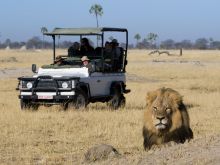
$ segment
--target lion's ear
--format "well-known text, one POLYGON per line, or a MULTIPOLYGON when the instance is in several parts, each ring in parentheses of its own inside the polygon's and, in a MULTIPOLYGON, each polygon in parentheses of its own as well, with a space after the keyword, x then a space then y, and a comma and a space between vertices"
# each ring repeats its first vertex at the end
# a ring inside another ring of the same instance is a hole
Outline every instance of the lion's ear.
POLYGON ((150 91, 152 92, 148 92, 146 98, 147 105, 149 105, 153 103, 153 102, 157 97, 157 91, 150 91))

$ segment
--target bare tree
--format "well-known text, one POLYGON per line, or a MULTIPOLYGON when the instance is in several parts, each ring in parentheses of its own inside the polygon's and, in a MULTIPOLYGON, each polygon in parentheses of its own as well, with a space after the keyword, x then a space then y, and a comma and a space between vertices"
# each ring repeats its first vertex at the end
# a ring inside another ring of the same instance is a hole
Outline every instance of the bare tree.
POLYGON ((149 33, 147 36, 147 40, 150 42, 151 46, 152 47, 158 37, 158 35, 154 33, 149 33))

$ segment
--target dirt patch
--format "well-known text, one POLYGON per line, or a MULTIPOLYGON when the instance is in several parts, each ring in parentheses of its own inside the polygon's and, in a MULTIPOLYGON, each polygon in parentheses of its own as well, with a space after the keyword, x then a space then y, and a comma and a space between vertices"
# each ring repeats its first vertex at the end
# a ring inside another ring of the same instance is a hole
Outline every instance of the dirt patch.
POLYGON ((14 57, 10 57, 8 58, 2 59, 1 58, 0 63, 3 63, 8 62, 6 63, 11 62, 18 62, 18 60, 14 57))
POLYGON ((212 136, 210 137, 193 140, 191 142, 180 145, 175 145, 170 147, 166 147, 159 149, 154 150, 156 151, 149 151, 147 155, 141 160, 139 161, 138 165, 151 164, 203 164, 219 164, 220 160, 220 137, 219 135, 217 136, 212 136))
POLYGON ((220 91, 220 89, 215 87, 207 87, 197 86, 193 86, 189 88, 190 90, 195 91, 203 92, 207 93, 218 92, 220 91))
POLYGON ((143 154, 127 155, 122 155, 121 157, 100 162, 98 163, 101 164, 110 164, 114 165, 119 164, 124 164, 131 165, 135 164, 140 165, 152 165, 157 164, 162 165, 167 164, 174 165, 178 164, 179 165, 189 165, 193 164, 204 165, 204 164, 209 165, 215 165, 219 164, 220 160, 220 135, 212 135, 214 136, 205 137, 197 139, 192 140, 183 144, 177 144, 173 143, 169 145, 165 145, 160 147, 156 147, 148 151, 141 153, 143 154))
POLYGON ((160 80, 158 80, 151 78, 147 78, 139 76, 135 74, 131 74, 127 73, 126 76, 127 76, 126 79, 129 83, 129 81, 132 82, 150 82, 155 83, 156 82, 160 82, 160 80))
POLYGON ((3 68, 5 69, 0 69, 0 79, 11 78, 16 78, 22 76, 27 76, 32 75, 32 72, 30 68, 3 68))
POLYGON ((155 59, 151 61, 154 63, 163 63, 178 64, 191 64, 199 66, 204 66, 204 64, 199 61, 195 61, 185 60, 159 60, 155 59))

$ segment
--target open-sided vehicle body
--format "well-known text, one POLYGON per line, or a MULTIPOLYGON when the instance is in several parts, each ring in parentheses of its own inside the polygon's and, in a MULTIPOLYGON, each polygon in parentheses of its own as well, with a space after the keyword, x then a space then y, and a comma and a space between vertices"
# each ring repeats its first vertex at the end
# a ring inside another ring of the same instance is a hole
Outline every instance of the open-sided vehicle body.
POLYGON ((126 104, 124 94, 130 92, 130 90, 126 89, 126 74, 125 76, 127 61, 128 31, 124 28, 56 28, 51 32, 45 33, 45 35, 52 36, 53 42, 53 64, 48 65, 44 65, 37 70, 35 64, 32 65, 32 70, 35 74, 30 77, 19 77, 19 88, 20 92, 19 97, 22 109, 30 108, 37 109, 40 104, 48 105, 58 104, 62 105, 65 110, 67 107, 84 108, 91 102, 107 102, 111 108, 116 109, 126 104), (93 67, 93 71, 89 73, 88 68, 81 66, 81 55, 72 57, 64 56, 62 57, 63 63, 62 65, 56 65, 56 46, 55 41, 57 37, 62 35, 73 36, 79 36, 81 40, 82 37, 94 35, 99 37, 101 41, 101 46, 96 48, 95 49, 93 54, 88 56, 93 67), (105 59, 104 38, 106 32, 116 32, 125 33, 125 38, 126 42, 124 48, 120 47, 120 56, 115 59, 114 50, 110 59, 105 59))

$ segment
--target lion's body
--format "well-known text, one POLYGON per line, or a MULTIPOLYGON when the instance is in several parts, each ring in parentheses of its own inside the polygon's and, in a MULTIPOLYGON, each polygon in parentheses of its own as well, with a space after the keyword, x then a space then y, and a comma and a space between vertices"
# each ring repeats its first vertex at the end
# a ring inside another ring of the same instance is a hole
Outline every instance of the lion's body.
POLYGON ((143 128, 144 146, 145 149, 150 149, 152 145, 159 145, 168 142, 173 141, 177 143, 184 143, 185 140, 193 138, 193 134, 189 122, 189 118, 187 110, 185 106, 182 101, 182 98, 179 93, 169 88, 161 88, 155 91, 147 93, 147 105, 146 109, 144 113, 144 126, 143 128))

